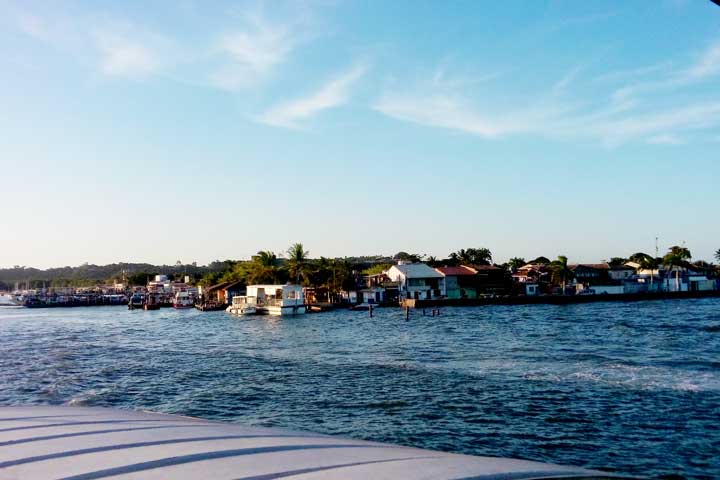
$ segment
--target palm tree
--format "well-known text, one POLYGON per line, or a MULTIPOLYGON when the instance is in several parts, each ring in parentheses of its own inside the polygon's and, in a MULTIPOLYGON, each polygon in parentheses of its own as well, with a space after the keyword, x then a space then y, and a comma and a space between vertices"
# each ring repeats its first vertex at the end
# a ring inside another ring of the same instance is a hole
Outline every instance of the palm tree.
POLYGON ((295 243, 289 247, 287 251, 288 257, 288 261, 287 263, 290 276, 295 278, 297 284, 300 284, 300 278, 304 271, 308 260, 309 252, 304 250, 302 243, 295 243))
POLYGON ((651 256, 643 252, 638 252, 628 257, 628 260, 633 262, 640 263, 646 258, 651 256))
POLYGON ((554 282, 560 281, 562 285, 562 294, 565 295, 565 289, 567 280, 571 278, 573 274, 572 270, 569 269, 568 265, 568 261, 567 257, 561 255, 554 261, 550 264, 552 269, 554 282))
POLYGON ((450 253, 450 259, 454 262, 472 265, 490 265, 492 260, 492 255, 490 250, 486 248, 470 248, 466 249, 462 249, 456 252, 450 253))
POLYGON ((260 251, 252 259, 248 274, 248 283, 255 284, 272 283, 276 282, 278 270, 277 265, 277 257, 272 251, 260 251))
POLYGON ((646 270, 650 270, 650 289, 651 291, 654 281, 654 274, 659 265, 659 260, 649 255, 641 254, 644 255, 640 257, 636 257, 633 261, 637 262, 640 266, 640 269, 646 270))
POLYGON ((715 253, 715 258, 719 263, 720 261, 720 249, 718 249, 715 253))
POLYGON ((681 268, 685 268, 692 257, 688 248, 678 246, 674 246, 670 248, 668 253, 663 257, 662 262, 670 270, 675 269, 676 277, 676 291, 680 291, 680 285, 679 274, 681 268))

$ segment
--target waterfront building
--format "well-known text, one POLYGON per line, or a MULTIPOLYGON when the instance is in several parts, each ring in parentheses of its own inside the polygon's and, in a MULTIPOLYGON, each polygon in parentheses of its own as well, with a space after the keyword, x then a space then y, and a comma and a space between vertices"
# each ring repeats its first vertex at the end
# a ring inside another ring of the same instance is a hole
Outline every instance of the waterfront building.
POLYGON ((623 281, 631 278, 636 273, 636 269, 629 265, 625 264, 626 265, 617 265, 609 266, 608 274, 611 279, 617 281, 623 281))
POLYGON ((445 278, 441 273, 434 269, 423 263, 415 263, 409 264, 400 262, 398 265, 394 265, 385 273, 392 282, 398 282, 399 295, 401 299, 435 299, 445 297, 445 278))
POLYGON ((444 277, 445 289, 447 298, 453 299, 470 298, 477 298, 478 294, 478 270, 464 265, 459 266, 441 267, 434 268, 444 277))
POLYGON ((477 271, 476 280, 477 295, 500 295, 509 293, 511 289, 512 279, 503 268, 493 265, 474 265, 471 267, 477 271))
POLYGON ((234 282, 225 282, 208 287, 198 287, 198 295, 205 302, 213 303, 221 305, 226 304, 232 304, 232 297, 245 295, 246 289, 244 282, 240 281, 234 282))

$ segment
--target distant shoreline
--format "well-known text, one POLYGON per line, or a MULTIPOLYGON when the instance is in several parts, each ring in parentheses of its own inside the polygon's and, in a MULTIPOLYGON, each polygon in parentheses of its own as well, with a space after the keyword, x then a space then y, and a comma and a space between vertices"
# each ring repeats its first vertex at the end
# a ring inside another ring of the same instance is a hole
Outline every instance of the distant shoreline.
POLYGON ((472 299, 434 299, 430 300, 414 299, 405 299, 401 306, 414 308, 473 306, 496 305, 557 305, 578 304, 602 302, 626 302, 656 300, 709 298, 720 298, 720 289, 711 291, 685 292, 654 292, 648 293, 614 294, 578 295, 518 296, 492 297, 472 299))

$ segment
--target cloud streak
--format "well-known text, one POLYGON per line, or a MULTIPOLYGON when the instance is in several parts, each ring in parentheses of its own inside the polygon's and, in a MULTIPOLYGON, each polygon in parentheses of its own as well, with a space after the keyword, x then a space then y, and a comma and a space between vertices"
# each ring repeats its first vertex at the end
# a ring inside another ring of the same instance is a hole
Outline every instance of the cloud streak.
POLYGON ((306 120, 325 110, 338 107, 344 104, 349 100, 351 88, 367 69, 363 66, 356 66, 334 78, 315 92, 305 97, 286 102, 273 106, 257 118, 260 123, 280 127, 298 129, 301 125, 301 121, 306 120))
MULTIPOLYGON (((529 93, 526 98, 505 99, 502 103, 488 90, 484 95, 474 96, 462 95, 462 89, 450 89, 451 81, 442 85, 422 83, 418 87, 386 91, 374 105, 373 109, 391 118, 426 126, 453 130, 489 139, 496 139, 514 135, 537 135, 550 138, 567 138, 587 139, 611 146, 637 141, 657 145, 678 145, 683 143, 682 134, 720 127, 720 98, 684 91, 690 86, 720 74, 720 44, 709 47, 700 58, 688 67, 672 70, 665 79, 646 82, 629 83, 608 93, 606 99, 582 96, 573 100, 570 88, 579 82, 580 67, 571 70, 556 83, 545 88, 543 93, 529 93), (514 109, 505 106, 512 102, 522 105, 514 109), (489 101, 496 106, 483 105, 482 100, 489 101), (671 94, 680 89, 681 96, 675 97, 671 94)), ((650 74, 666 68, 667 62, 659 65, 619 73, 608 78, 613 80, 650 74)))
POLYGON ((217 42, 216 50, 223 58, 223 65, 210 74, 210 80, 213 85, 224 89, 233 90, 251 87, 269 76, 272 70, 286 61, 289 55, 302 40, 302 36, 297 25, 267 22, 262 16, 251 16, 245 29, 231 31, 222 35, 217 42))

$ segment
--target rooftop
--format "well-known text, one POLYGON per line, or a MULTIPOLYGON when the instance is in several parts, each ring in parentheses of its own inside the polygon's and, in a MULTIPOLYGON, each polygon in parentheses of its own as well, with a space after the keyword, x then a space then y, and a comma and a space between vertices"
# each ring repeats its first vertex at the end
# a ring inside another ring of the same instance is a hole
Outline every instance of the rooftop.
POLYGON ((392 266, 402 272, 407 278, 442 278, 443 275, 434 269, 423 263, 417 263, 413 264, 408 264, 398 265, 392 266))
POLYGON ((440 267, 434 268, 444 276, 473 276, 477 274, 477 270, 466 266, 462 265, 460 266, 440 267))

